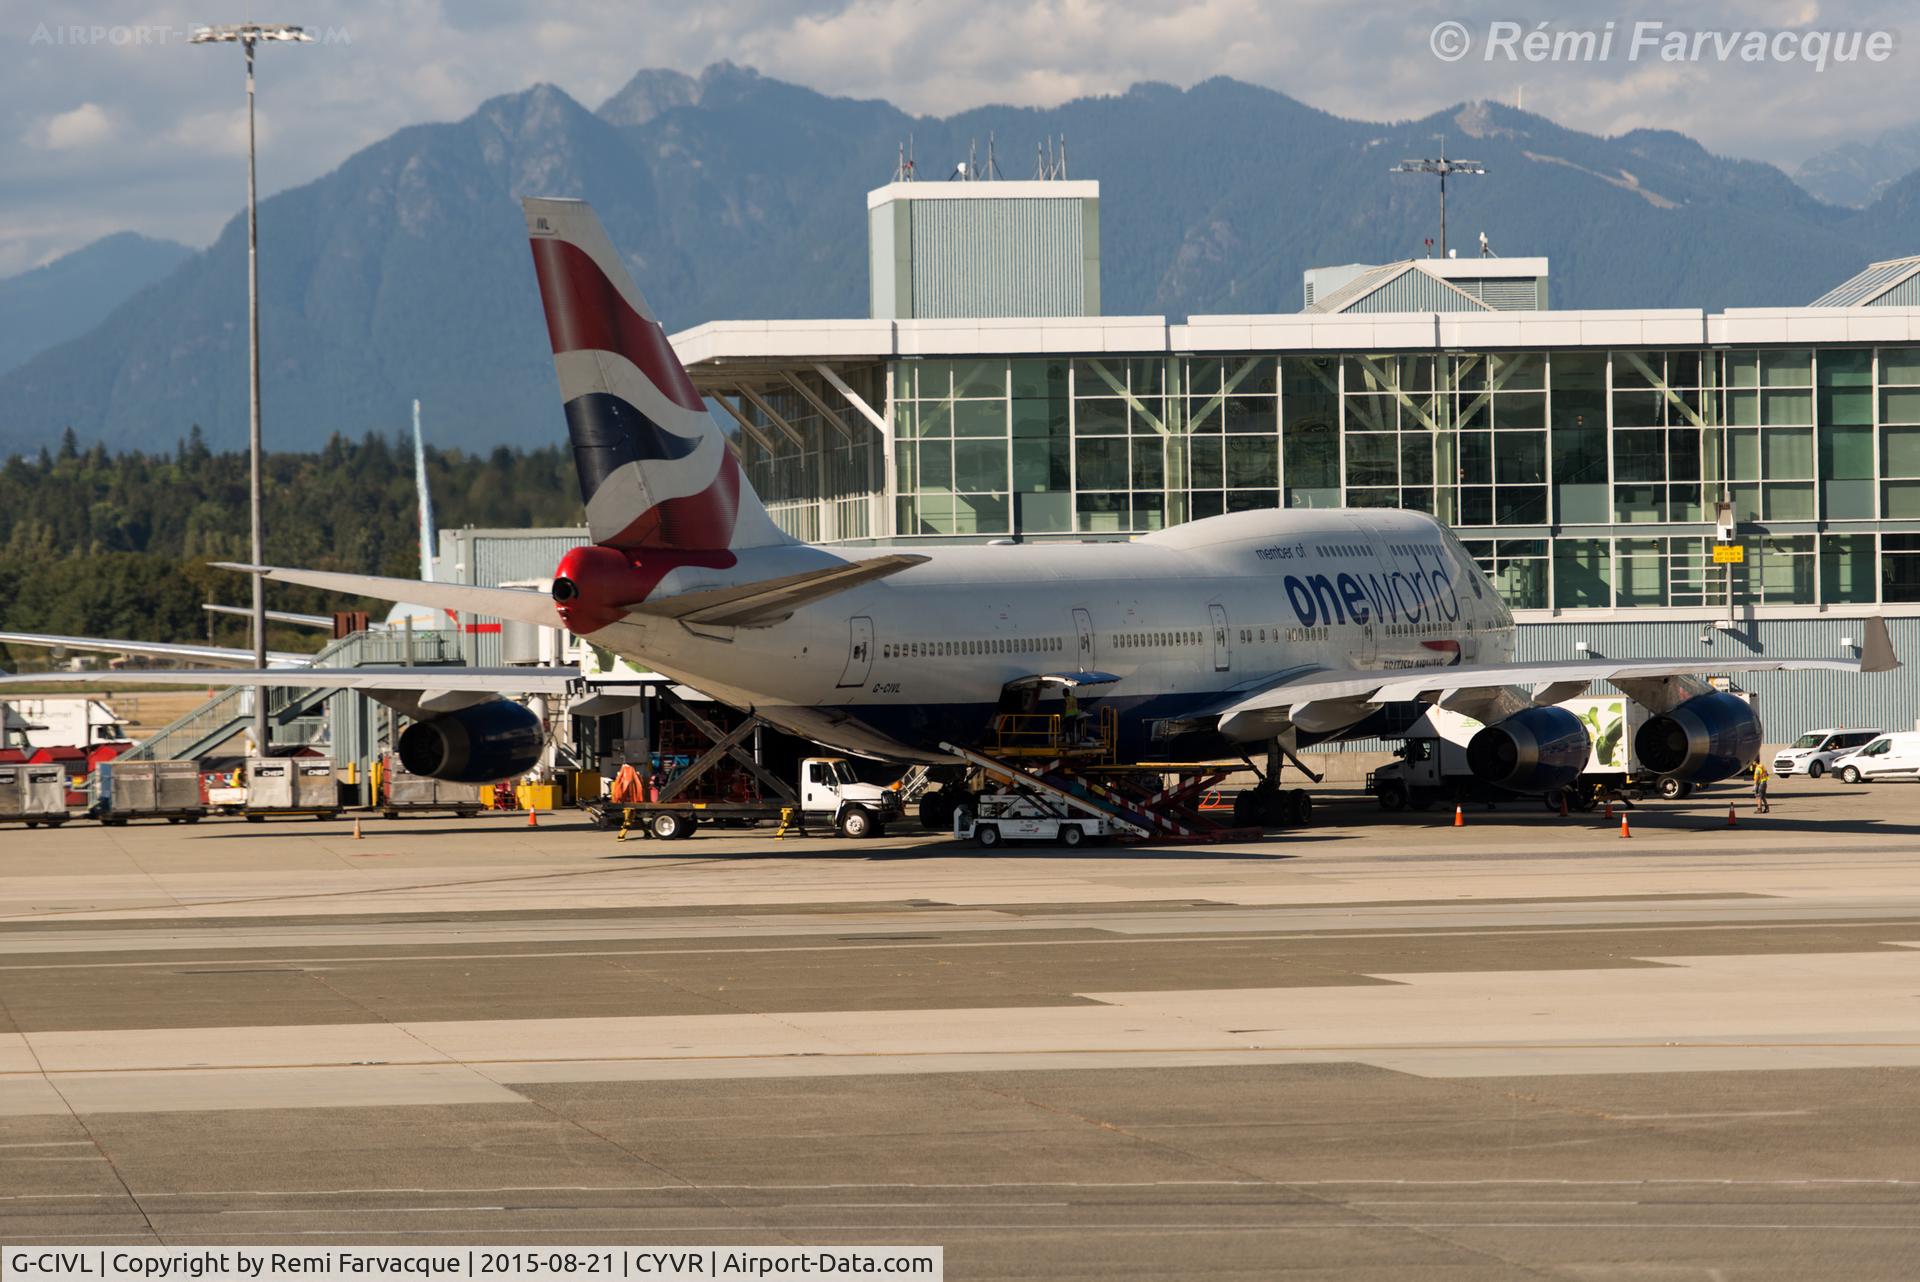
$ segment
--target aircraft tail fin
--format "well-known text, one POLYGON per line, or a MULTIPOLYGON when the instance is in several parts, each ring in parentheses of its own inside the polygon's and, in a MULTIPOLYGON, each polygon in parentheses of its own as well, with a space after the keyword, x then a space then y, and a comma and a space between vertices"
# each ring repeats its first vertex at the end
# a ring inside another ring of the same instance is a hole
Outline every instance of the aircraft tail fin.
POLYGON ((713 553, 795 542, 776 527, 752 490, 660 324, 629 277, 592 207, 579 199, 528 198, 523 206, 591 534, 596 543, 629 551, 650 548, 713 553))

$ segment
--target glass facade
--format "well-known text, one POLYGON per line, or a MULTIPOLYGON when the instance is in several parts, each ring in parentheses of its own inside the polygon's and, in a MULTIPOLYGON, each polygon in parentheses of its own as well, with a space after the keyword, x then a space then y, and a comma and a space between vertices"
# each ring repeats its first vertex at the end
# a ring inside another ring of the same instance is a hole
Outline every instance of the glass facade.
POLYGON ((1430 512, 1453 526, 1514 608, 1562 610, 1920 602, 1920 347, 1788 347, 1394 353, 1272 353, 896 359, 864 369, 857 391, 892 423, 892 441, 857 414, 823 412, 844 400, 816 380, 817 404, 798 387, 731 402, 752 429, 736 437, 749 476, 779 520, 804 538, 874 540, 1126 537, 1225 512, 1265 508, 1400 507, 1430 512), (1743 562, 1714 561, 1716 508, 1730 503, 1743 562))

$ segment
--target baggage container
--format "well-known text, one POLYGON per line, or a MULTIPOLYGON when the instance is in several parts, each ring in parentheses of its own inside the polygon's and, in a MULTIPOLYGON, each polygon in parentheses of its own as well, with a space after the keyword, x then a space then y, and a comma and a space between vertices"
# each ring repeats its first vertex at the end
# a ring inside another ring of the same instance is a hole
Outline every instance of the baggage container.
POLYGON ((41 825, 58 826, 69 818, 67 799, 67 774, 63 765, 50 763, 0 764, 0 822, 21 822, 30 828, 41 825))
POLYGON ((105 824, 120 825, 139 818, 164 818, 171 822, 197 822, 207 811, 203 800, 199 764, 195 761, 135 761, 106 761, 96 768, 94 788, 94 814, 105 824))
POLYGON ((248 822, 260 822, 270 815, 310 814, 329 819, 337 817, 339 810, 338 786, 330 758, 295 757, 266 759, 249 758, 246 764, 247 796, 245 814, 248 822))

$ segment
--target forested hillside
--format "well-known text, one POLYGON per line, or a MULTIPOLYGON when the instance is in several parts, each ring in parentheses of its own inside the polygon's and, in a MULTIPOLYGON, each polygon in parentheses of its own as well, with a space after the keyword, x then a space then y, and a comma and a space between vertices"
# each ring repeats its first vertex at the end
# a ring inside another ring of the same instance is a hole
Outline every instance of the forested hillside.
MULTIPOLYGON (((248 560, 248 458, 244 452, 212 453, 197 429, 170 452, 110 454, 101 446, 82 452, 70 432, 58 451, 11 459, 0 467, 0 630, 191 641, 209 636, 204 602, 245 604, 250 590, 243 575, 211 569, 210 560, 248 560)), ((269 454, 265 461, 266 555, 271 563, 412 577, 418 573, 417 511, 410 446, 378 435, 354 441, 335 436, 318 452, 269 454)), ((524 451, 499 447, 484 455, 429 449, 427 466, 438 520, 444 526, 568 525, 584 520, 572 463, 564 447, 524 451)), ((268 589, 270 608, 324 612, 351 606, 339 597, 275 584, 268 589)), ((273 629, 274 649, 312 649, 323 639, 311 629, 273 629)), ((23 670, 44 665, 44 653, 0 648, 0 667, 23 670)), ((220 624, 220 644, 244 645, 244 622, 228 618, 220 624)), ((367 602, 365 608, 383 615, 387 604, 367 602)))

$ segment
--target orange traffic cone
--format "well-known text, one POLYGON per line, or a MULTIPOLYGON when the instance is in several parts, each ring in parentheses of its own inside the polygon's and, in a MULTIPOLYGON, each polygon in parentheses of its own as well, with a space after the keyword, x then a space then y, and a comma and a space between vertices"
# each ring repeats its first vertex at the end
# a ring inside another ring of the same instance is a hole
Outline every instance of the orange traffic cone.
POLYGON ((360 817, 356 815, 353 824, 353 840, 362 840, 361 821, 360 817))
POLYGON ((1465 827, 1463 809, 1461 805, 1456 804, 1456 811, 1453 822, 1453 827, 1465 827))
POLYGON ((1611 797, 1606 797, 1603 818, 1609 821, 1613 818, 1613 808, 1611 802, 1611 797))
POLYGON ((1727 827, 1736 827, 1737 823, 1736 810, 1734 804, 1730 802, 1727 823, 1727 827))
POLYGON ((537 809, 529 806, 527 824, 528 827, 537 827, 537 809))
POLYGON ((1620 838, 1631 838, 1629 823, 1627 814, 1623 811, 1621 816, 1620 833, 1620 838))
POLYGON ((1559 800, 1559 804, 1558 808, 1560 817, 1567 817, 1569 813, 1569 808, 1567 796, 1564 789, 1560 791, 1559 800))

